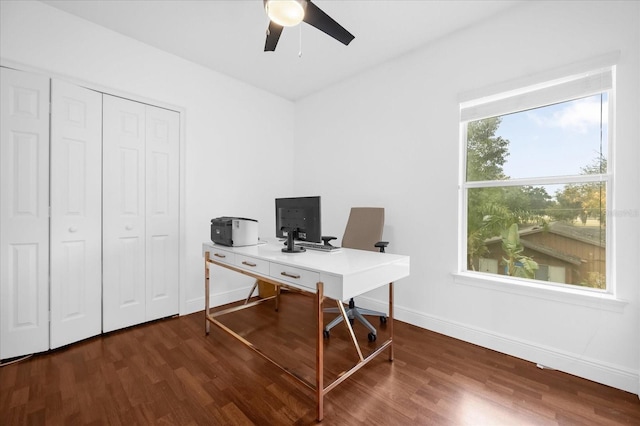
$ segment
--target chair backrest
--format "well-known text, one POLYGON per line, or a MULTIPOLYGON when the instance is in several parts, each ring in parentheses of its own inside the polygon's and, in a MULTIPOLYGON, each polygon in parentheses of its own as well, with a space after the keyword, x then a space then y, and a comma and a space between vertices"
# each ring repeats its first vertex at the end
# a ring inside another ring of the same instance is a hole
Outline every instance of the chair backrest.
POLYGON ((381 241, 383 232, 384 222, 384 208, 358 207, 352 207, 342 240, 341 247, 375 251, 380 251, 374 246, 377 242, 381 241))

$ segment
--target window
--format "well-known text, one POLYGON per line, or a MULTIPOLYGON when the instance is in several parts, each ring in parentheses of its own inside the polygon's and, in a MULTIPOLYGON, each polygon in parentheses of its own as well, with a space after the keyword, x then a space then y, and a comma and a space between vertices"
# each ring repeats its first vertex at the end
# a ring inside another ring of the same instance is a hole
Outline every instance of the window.
POLYGON ((461 198, 462 212, 461 271, 486 275, 495 275, 542 285, 576 288, 593 291, 611 291, 608 281, 607 245, 611 246, 610 235, 607 231, 607 200, 611 198, 613 168, 610 161, 611 137, 608 127, 613 118, 613 66, 603 69, 467 102, 461 104, 461 140, 462 148, 461 198))

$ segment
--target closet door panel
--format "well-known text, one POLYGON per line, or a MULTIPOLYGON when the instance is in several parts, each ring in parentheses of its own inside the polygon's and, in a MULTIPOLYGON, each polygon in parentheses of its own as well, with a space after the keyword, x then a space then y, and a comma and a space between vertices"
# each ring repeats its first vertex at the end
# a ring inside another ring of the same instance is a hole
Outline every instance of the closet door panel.
POLYGON ((146 214, 147 232, 146 236, 147 262, 146 268, 147 284, 146 288, 147 306, 146 320, 151 320, 177 314, 179 310, 179 273, 179 128, 179 113, 161 108, 146 106, 146 121, 147 125, 146 138, 146 214))
POLYGON ((145 106, 139 103, 103 94, 103 331, 106 332, 144 322, 145 318, 145 186, 145 106))
POLYGON ((102 230, 101 162, 102 156, 102 94, 53 79, 52 83, 51 148, 51 263, 50 267, 51 283, 51 348, 55 348, 99 334, 102 328, 101 236, 102 230))
POLYGON ((0 207, 0 359, 4 359, 47 350, 49 346, 49 288, 48 277, 49 253, 49 78, 4 68, 0 69, 0 207))

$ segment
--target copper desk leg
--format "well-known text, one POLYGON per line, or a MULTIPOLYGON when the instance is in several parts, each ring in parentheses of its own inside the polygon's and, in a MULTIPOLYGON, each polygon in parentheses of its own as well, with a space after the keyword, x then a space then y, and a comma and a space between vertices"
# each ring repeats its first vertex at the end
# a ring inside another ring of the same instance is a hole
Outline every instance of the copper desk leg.
POLYGON ((324 386, 323 382, 324 364, 323 347, 324 349, 323 332, 323 283, 318 281, 315 302, 315 310, 317 323, 316 338, 316 390, 317 412, 317 420, 320 421, 323 419, 323 410, 324 386))
POLYGON ((205 252, 205 259, 204 263, 205 269, 205 332, 207 336, 210 331, 210 324, 208 320, 210 305, 210 281, 209 262, 210 256, 209 252, 205 252))
POLYGON ((389 282, 389 315, 388 322, 387 326, 389 330, 391 343, 389 347, 389 361, 393 361, 394 357, 393 342, 394 335, 393 330, 393 324, 394 320, 393 311, 393 282, 389 282))

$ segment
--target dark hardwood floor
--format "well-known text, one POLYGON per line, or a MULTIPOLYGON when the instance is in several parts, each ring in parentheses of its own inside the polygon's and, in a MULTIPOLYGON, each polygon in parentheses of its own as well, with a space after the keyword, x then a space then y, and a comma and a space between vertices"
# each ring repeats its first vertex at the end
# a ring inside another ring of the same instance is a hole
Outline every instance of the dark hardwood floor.
MULTIPOLYGON (((203 313, 171 318, 103 335, 0 368, 0 425, 130 425, 141 424, 196 425, 315 425, 315 405, 312 392, 222 331, 213 327, 210 335, 205 337, 203 313)), ((534 364, 396 321, 394 325, 395 339, 395 361, 389 362, 386 355, 378 357, 326 396, 324 425, 583 425, 640 424, 640 403, 638 396, 556 371, 539 369, 534 364)), ((297 374, 313 380, 315 344, 310 332, 313 325, 312 298, 292 293, 284 295, 279 314, 268 304, 224 316, 224 322, 253 342, 270 356, 280 358, 297 374)), ((348 343, 345 326, 335 327, 325 344, 326 382, 356 360, 355 349, 348 343)), ((375 349, 376 343, 367 342, 365 329, 356 324, 356 332, 367 352, 375 349)), ((384 340, 386 331, 382 326, 378 341, 384 340)))

